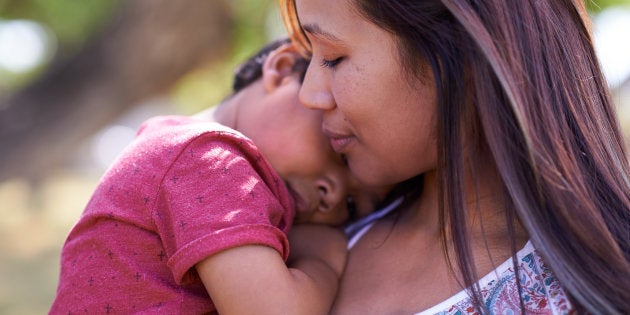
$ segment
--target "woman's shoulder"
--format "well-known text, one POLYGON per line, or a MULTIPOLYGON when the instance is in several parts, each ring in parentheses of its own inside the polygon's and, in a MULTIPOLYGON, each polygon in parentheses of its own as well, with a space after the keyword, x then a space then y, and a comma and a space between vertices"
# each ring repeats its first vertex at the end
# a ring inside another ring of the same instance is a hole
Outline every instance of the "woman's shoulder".
POLYGON ((396 209, 402 203, 404 199, 403 197, 399 197, 388 204, 384 206, 380 209, 375 211, 369 215, 365 217, 358 219, 357 221, 348 223, 344 228, 344 231, 349 240, 347 246, 350 250, 372 226, 376 221, 382 218, 396 209))
MULTIPOLYGON (((527 243, 517 254, 518 277, 520 281, 520 291, 517 282, 517 277, 512 259, 508 259, 493 271, 478 281, 479 286, 486 310, 491 314, 521 313, 521 308, 519 296, 522 297, 526 313, 567 314, 571 309, 571 305, 558 280, 531 243, 527 243)), ((462 291, 433 307, 417 314, 425 315, 430 314, 469 314, 476 313, 471 299, 466 291, 462 291)))

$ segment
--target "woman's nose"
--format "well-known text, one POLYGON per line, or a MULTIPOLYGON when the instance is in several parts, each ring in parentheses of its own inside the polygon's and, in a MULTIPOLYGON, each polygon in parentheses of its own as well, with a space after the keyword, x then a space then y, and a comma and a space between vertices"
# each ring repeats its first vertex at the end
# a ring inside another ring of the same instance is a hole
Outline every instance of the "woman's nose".
POLYGON ((346 189, 345 184, 342 180, 333 178, 321 178, 316 181, 317 189, 319 193, 320 199, 318 210, 319 211, 324 213, 334 211, 338 211, 340 206, 344 204, 346 196, 346 189))
POLYGON ((302 86, 299 92, 299 97, 300 101, 305 107, 310 109, 329 110, 333 109, 335 106, 334 100, 330 91, 327 76, 318 66, 311 62, 306 72, 302 86))

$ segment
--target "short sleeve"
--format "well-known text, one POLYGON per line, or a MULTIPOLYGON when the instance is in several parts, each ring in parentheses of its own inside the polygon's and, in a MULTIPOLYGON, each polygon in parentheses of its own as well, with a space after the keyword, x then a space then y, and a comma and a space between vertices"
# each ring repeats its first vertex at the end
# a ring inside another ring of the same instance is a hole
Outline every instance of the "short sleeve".
POLYGON ((267 246, 276 249, 285 260, 288 256, 289 248, 286 232, 293 218, 293 209, 290 199, 282 182, 270 166, 261 156, 253 144, 246 139, 222 132, 204 133, 191 141, 180 151, 178 156, 165 174, 159 194, 157 204, 164 205, 155 209, 153 213, 154 220, 168 256, 168 263, 177 282, 181 283, 184 276, 196 263, 220 251, 234 247, 253 244, 267 246))

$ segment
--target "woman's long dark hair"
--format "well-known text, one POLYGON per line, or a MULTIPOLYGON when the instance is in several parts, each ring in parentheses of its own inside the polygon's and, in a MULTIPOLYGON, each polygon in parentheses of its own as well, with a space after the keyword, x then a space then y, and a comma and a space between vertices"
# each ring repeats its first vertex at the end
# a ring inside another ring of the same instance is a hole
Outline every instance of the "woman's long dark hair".
MULTIPOLYGON (((397 36, 403 65, 411 79, 421 79, 428 66, 435 78, 438 98, 438 171, 440 195, 440 221, 445 252, 448 256, 447 239, 451 240, 459 273, 466 287, 471 287, 473 300, 480 311, 484 310, 478 286, 467 224, 469 208, 465 207, 465 166, 491 160, 502 182, 505 205, 505 222, 515 255, 514 221, 518 220, 525 228, 534 244, 563 286, 577 311, 599 314, 630 314, 630 171, 621 134, 609 92, 594 51, 588 18, 582 0, 352 0, 366 19, 397 36)), ((283 0, 283 17, 294 42, 308 50, 308 41, 300 28, 293 0, 283 0)))
POLYGON ((505 1, 437 0, 410 1, 406 0, 354 0, 362 13, 372 22, 398 36, 403 62, 408 69, 418 69, 421 63, 428 63, 436 80, 438 99, 438 168, 441 192, 440 204, 443 239, 451 239, 459 269, 466 286, 473 288, 473 298, 481 310, 480 295, 475 284, 477 277, 472 259, 466 222, 468 209, 464 206, 464 166, 483 158, 492 159, 503 184, 507 209, 505 216, 509 232, 513 230, 513 219, 518 218, 529 234, 532 241, 565 289, 577 310, 601 314, 630 313, 630 173, 622 138, 606 82, 598 64, 583 3, 578 0, 505 1), (464 154, 462 143, 475 144, 476 151, 464 154))

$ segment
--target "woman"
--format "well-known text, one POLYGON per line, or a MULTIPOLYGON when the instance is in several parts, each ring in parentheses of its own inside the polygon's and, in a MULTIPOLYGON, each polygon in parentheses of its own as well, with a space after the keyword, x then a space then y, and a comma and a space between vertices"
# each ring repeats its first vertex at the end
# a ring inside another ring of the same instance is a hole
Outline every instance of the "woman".
POLYGON ((293 39, 312 60, 299 96, 306 106, 324 111, 323 129, 335 150, 344 155, 353 174, 369 185, 399 184, 412 189, 400 209, 374 223, 353 246, 332 313, 467 313, 543 312, 548 313, 590 312, 597 314, 630 314, 630 179, 625 150, 607 86, 596 59, 584 4, 577 0, 504 1, 436 0, 281 0, 284 18, 293 39))

